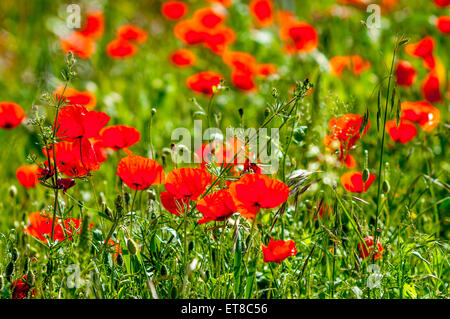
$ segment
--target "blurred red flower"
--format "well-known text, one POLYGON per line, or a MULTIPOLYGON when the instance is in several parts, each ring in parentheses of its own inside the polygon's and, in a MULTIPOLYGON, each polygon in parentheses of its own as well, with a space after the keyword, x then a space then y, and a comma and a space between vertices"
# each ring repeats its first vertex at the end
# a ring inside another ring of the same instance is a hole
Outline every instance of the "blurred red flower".
POLYGON ((440 32, 446 34, 450 33, 450 16, 441 16, 436 19, 436 25, 440 32))
POLYGON ((396 72, 395 70, 397 84, 401 86, 410 86, 415 82, 417 74, 414 68, 410 62, 406 61, 399 61, 397 65, 396 72))
POLYGON ((80 35, 81 34, 94 40, 96 40, 102 37, 104 33, 105 24, 103 12, 94 10, 93 11, 87 14, 84 26, 83 27, 80 31, 80 35))
POLYGON ((161 7, 161 11, 164 17, 169 20, 177 20, 183 18, 186 14, 189 8, 187 4, 183 2, 179 1, 168 1, 163 3, 161 7))
POLYGON ((195 64, 196 62, 196 58, 195 54, 191 51, 187 49, 179 49, 175 51, 170 55, 170 61, 176 66, 181 68, 185 67, 189 67, 195 64))
POLYGON ((25 117, 25 113, 21 106, 15 103, 11 102, 0 102, 0 127, 6 129, 10 129, 14 128, 20 124, 21 124, 25 117))
POLYGON ((422 58, 425 67, 432 70, 435 66, 435 60, 433 54, 434 47, 435 45, 434 40, 430 35, 417 42, 409 44, 405 46, 405 50, 410 56, 415 57, 422 58))
POLYGON ((118 164, 116 173, 127 186, 135 190, 142 190, 154 185, 158 185, 164 183, 165 176, 163 168, 159 163, 151 159, 140 156, 130 155, 122 158, 118 164))
POLYGON ((352 171, 346 173, 341 176, 341 182, 345 189, 350 192, 358 193, 362 193, 366 192, 371 185, 375 179, 375 175, 369 173, 369 177, 367 181, 363 183, 362 173, 361 171, 357 172, 352 171))
MULTIPOLYGON (((24 232, 34 237, 35 238, 45 242, 51 237, 53 220, 51 217, 46 217, 42 216, 42 212, 32 212, 28 217, 29 221, 29 225, 24 228, 24 232)), ((67 218, 64 222, 60 219, 55 220, 55 224, 54 235, 53 240, 63 241, 66 237, 65 232, 68 239, 72 239, 73 230, 74 231, 79 234, 81 230, 82 219, 67 218)))
POLYGON ((236 182, 232 182, 229 187, 229 191, 234 201, 238 212, 245 218, 254 218, 261 208, 272 209, 277 207, 286 201, 289 195, 289 189, 287 185, 280 181, 271 178, 261 174, 246 174, 236 182))
POLYGON ((284 42, 288 53, 307 53, 312 51, 317 48, 318 44, 318 36, 316 30, 310 25, 306 23, 291 19, 283 23, 280 29, 280 37, 284 42))
POLYGON ((116 125, 112 126, 105 127, 100 131, 100 135, 101 145, 104 147, 111 148, 116 151, 120 149, 128 148, 137 143, 140 139, 140 133, 136 128, 128 126, 122 125, 116 125))
POLYGON ((140 44, 144 43, 147 39, 148 35, 146 31, 134 25, 123 25, 118 28, 117 33, 117 40, 135 41, 135 42, 140 44))
POLYGON ((66 54, 70 51, 75 55, 83 59, 87 59, 91 57, 94 53, 95 49, 95 44, 94 40, 90 37, 86 36, 79 32, 72 32, 70 35, 64 38, 60 39, 61 45, 63 50, 66 54))
POLYGON ((63 92, 64 91, 64 96, 66 99, 66 105, 71 106, 80 105, 86 107, 89 111, 96 107, 97 101, 96 96, 92 92, 88 91, 79 91, 75 89, 68 87, 64 90, 64 86, 59 86, 53 94, 55 99, 59 99, 63 92))
POLYGON ((432 103, 439 102, 443 99, 442 98, 440 91, 440 83, 439 78, 435 69, 434 69, 429 72, 428 73, 422 83, 421 89, 426 100, 432 103))
POLYGON ((214 72, 208 71, 203 71, 205 72, 200 72, 190 76, 186 79, 186 83, 189 88, 194 91, 200 93, 207 95, 213 95, 213 87, 219 85, 223 77, 219 74, 214 72))
POLYGON ((266 27, 272 25, 274 21, 273 12, 273 2, 270 0, 252 0, 249 5, 250 13, 261 27, 266 27))
POLYGON ((400 120, 398 128, 396 121, 392 120, 394 121, 387 121, 386 124, 386 130, 390 136, 395 142, 399 142, 403 144, 407 143, 417 135, 417 130, 415 126, 415 125, 408 121, 404 120, 400 120))
MULTIPOLYGON (((374 240, 373 236, 368 236, 364 239, 365 245, 362 242, 358 243, 358 249, 360 253, 361 258, 365 259, 369 257, 372 253, 373 250, 374 240)), ((380 242, 377 239, 377 242, 374 259, 376 260, 383 257, 382 254, 383 250, 384 250, 380 242)))
POLYGON ((223 189, 205 196, 198 200, 196 207, 199 212, 203 214, 202 218, 198 220, 199 225, 205 223, 212 221, 222 221, 228 218, 236 212, 236 208, 234 204, 233 199, 229 193, 228 189, 223 189))
POLYGON ((440 110, 433 106, 429 103, 425 101, 411 102, 406 101, 401 104, 401 113, 402 111, 401 119, 407 120, 413 122, 418 123, 421 128, 425 131, 428 132, 432 130, 439 124, 440 118, 440 110))
POLYGON ((445 7, 450 5, 450 0, 434 0, 435 4, 440 7, 445 7))
POLYGON ((225 16, 218 11, 214 9, 209 7, 204 7, 206 8, 201 8, 196 10, 193 15, 193 20, 200 24, 202 26, 208 29, 213 29, 224 22, 225 20, 225 16))
POLYGON ((337 77, 341 77, 344 70, 345 69, 351 70, 354 75, 359 75, 366 70, 370 69, 371 65, 370 61, 364 61, 362 57, 358 55, 353 55, 349 56, 336 56, 330 59, 329 61, 331 73, 332 74, 337 77))
POLYGON ((25 187, 26 188, 31 188, 35 187, 38 182, 39 175, 40 171, 40 169, 38 165, 21 165, 16 171, 16 176, 21 185, 25 187))
POLYGON ((108 55, 113 58, 119 59, 128 58, 133 56, 138 52, 138 48, 132 43, 126 40, 120 39, 115 39, 107 44, 106 50, 108 55))
POLYGON ((188 210, 190 205, 189 200, 189 198, 185 198, 177 199, 175 195, 169 192, 162 192, 161 195, 161 203, 164 208, 171 213, 177 216, 179 216, 185 212, 185 210, 188 210))
POLYGON ((264 256, 263 261, 266 262, 275 262, 281 264, 281 260, 282 261, 290 256, 295 256, 297 253, 294 240, 276 240, 276 241, 271 238, 267 246, 262 245, 262 251, 264 256))

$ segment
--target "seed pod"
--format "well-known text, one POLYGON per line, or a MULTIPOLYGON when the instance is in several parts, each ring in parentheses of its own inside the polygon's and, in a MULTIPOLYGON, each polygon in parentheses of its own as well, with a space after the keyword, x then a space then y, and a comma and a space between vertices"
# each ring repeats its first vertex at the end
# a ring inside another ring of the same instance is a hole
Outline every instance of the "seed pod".
POLYGON ((121 195, 117 195, 115 202, 115 204, 116 210, 118 214, 122 214, 121 213, 123 209, 123 204, 121 195))
POLYGON ((17 195, 17 188, 13 185, 11 185, 9 189, 9 196, 14 199, 17 195))
POLYGON ((390 189, 390 185, 388 181, 386 180, 384 180, 382 186, 383 193, 387 194, 388 192, 389 194, 390 189))
POLYGON ((127 241, 127 247, 130 254, 131 255, 136 255, 137 251, 137 246, 135 242, 130 238, 127 241))
POLYGON ((7 266, 5 272, 5 276, 8 282, 9 280, 10 282, 10 278, 14 271, 14 263, 11 261, 7 266))
POLYGON ((362 176, 363 181, 365 184, 368 180, 370 175, 370 173, 369 169, 365 168, 363 171, 362 176))

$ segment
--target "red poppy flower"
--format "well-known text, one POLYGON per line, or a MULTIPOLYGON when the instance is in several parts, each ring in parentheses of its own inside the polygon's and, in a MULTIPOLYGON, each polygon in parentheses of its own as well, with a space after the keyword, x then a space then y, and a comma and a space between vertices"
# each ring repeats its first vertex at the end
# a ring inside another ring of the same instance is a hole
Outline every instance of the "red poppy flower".
POLYGON ((212 221, 222 221, 228 218, 236 212, 236 208, 234 204, 233 199, 229 193, 228 189, 222 189, 206 196, 198 200, 196 207, 199 212, 203 214, 202 218, 198 220, 199 225, 205 223, 212 221))
POLYGON ((93 39, 78 32, 72 32, 70 35, 60 40, 63 51, 67 54, 69 51, 83 59, 89 58, 94 54, 95 48, 95 44, 93 39))
POLYGON ((108 156, 108 153, 106 149, 103 145, 103 141, 101 139, 97 139, 95 138, 90 140, 93 147, 95 154, 99 163, 105 162, 108 156))
POLYGON ((280 33, 280 38, 284 41, 287 48, 289 52, 306 53, 310 52, 317 48, 318 44, 318 36, 316 30, 310 25, 304 22, 297 21, 293 20, 289 20, 281 26, 280 33))
MULTIPOLYGON (((46 242, 47 240, 45 236, 51 237, 53 220, 51 217, 43 217, 41 212, 33 212, 28 216, 29 222, 29 226, 24 228, 24 232, 30 235, 39 240, 46 242)), ((68 239, 72 239, 73 230, 74 231, 79 234, 81 230, 82 219, 78 219, 68 218, 64 222, 60 219, 55 220, 54 238, 52 239, 56 240, 61 241, 65 239, 65 233, 67 233, 68 239)))
POLYGON ((80 105, 86 107, 89 111, 96 107, 97 101, 96 96, 92 92, 88 91, 78 91, 75 89, 68 87, 64 90, 64 86, 59 86, 53 94, 57 100, 62 95, 64 91, 64 97, 66 98, 66 102, 68 106, 80 105))
POLYGON ((222 54, 222 58, 225 64, 231 67, 235 71, 245 74, 252 75, 258 73, 258 65, 256 60, 254 56, 250 54, 245 52, 235 51, 231 51, 227 50, 222 54))
POLYGON ((396 76, 397 84, 401 86, 410 86, 414 83, 416 79, 416 75, 417 75, 415 70, 411 63, 407 61, 399 61, 397 65, 396 72, 396 76))
POLYGON ((417 130, 415 126, 415 125, 410 122, 404 120, 400 120, 398 128, 396 121, 387 121, 386 124, 386 130, 389 134, 392 139, 396 142, 399 142, 403 144, 407 143, 417 135, 417 130))
POLYGON ((0 102, 0 127, 6 129, 10 129, 14 128, 20 124, 21 124, 25 117, 25 114, 21 106, 15 103, 11 102, 0 102))
POLYGON ((345 167, 348 169, 353 169, 358 167, 357 163, 353 156, 349 155, 347 155, 344 161, 345 167))
POLYGON ((204 42, 207 36, 207 30, 200 26, 197 21, 191 20, 185 20, 177 23, 174 28, 174 32, 175 36, 186 44, 191 45, 199 44, 204 42))
POLYGON ((264 77, 277 73, 277 67, 273 64, 265 63, 267 64, 259 64, 257 67, 257 75, 264 77))
POLYGON ((103 147, 111 148, 116 151, 120 149, 127 148, 137 143, 140 139, 140 134, 138 130, 133 127, 122 125, 115 125, 113 126, 105 127, 101 130, 100 135, 103 147))
MULTIPOLYGON (((81 177, 89 174, 90 171, 98 170, 100 168, 100 164, 97 158, 95 150, 93 146, 87 138, 81 138, 72 142, 64 141, 56 143, 55 148, 56 166, 60 172, 66 175, 74 177, 81 177)), ((51 147, 48 155, 45 147, 42 151, 46 157, 50 157, 51 162, 53 162, 53 151, 51 147)))
POLYGON ((271 238, 267 246, 262 245, 262 250, 264 257, 263 262, 275 262, 281 264, 281 260, 282 261, 290 256, 295 256, 297 253, 294 240, 278 240, 276 241, 271 238))
POLYGON ((435 70, 433 70, 428 73, 426 77, 422 83, 422 91, 424 96, 426 100, 432 103, 439 102, 443 99, 442 98, 440 91, 440 83, 439 79, 435 70))
POLYGON ((130 42, 126 40, 120 39, 116 39, 107 44, 106 50, 107 52, 110 57, 118 59, 127 58, 134 56, 138 51, 138 49, 135 45, 130 42))
POLYGON ((84 27, 80 30, 80 34, 95 40, 100 38, 103 36, 105 25, 104 16, 102 12, 98 11, 93 11, 87 15, 84 27))
POLYGON ((273 5, 272 1, 268 0, 252 0, 249 5, 250 12, 260 26, 265 27, 269 26, 273 23, 274 19, 273 14, 273 5))
POLYGON ((186 14, 188 10, 188 6, 186 3, 179 1, 168 1, 164 3, 163 3, 161 7, 161 11, 165 18, 171 20, 177 20, 183 18, 186 14))
POLYGON ((192 90, 196 92, 202 93, 206 95, 213 95, 213 87, 219 85, 223 77, 219 74, 214 72, 208 71, 203 71, 205 72, 200 72, 191 76, 186 79, 186 83, 188 87, 192 90))
POLYGON ((417 123, 419 124, 424 131, 428 132, 432 130, 439 124, 440 118, 440 110, 425 101, 411 102, 406 101, 401 104, 402 119, 417 123))
POLYGON ((142 190, 154 185, 158 185, 164 183, 165 174, 161 165, 155 161, 141 156, 132 155, 122 158, 118 164, 116 173, 127 186, 135 190, 142 190))
MULTIPOLYGON (((361 258, 365 259, 369 257, 372 253, 373 250, 374 240, 373 236, 368 236, 364 239, 365 245, 361 243, 362 242, 358 243, 358 249, 360 253, 361 258)), ((380 242, 377 240, 375 255, 374 259, 376 260, 383 257, 382 254, 383 250, 384 250, 380 242)))
POLYGON ((134 25, 124 25, 120 27, 119 27, 117 31, 117 39, 121 40, 130 41, 134 41, 140 44, 144 43, 147 39, 148 35, 146 31, 134 25))
POLYGON ((31 188, 35 187, 38 182, 38 181, 40 170, 39 166, 35 165, 24 165, 19 167, 16 171, 16 176, 21 185, 25 187, 26 188, 31 188))
POLYGON ((216 10, 213 10, 215 9, 208 7, 204 7, 206 8, 200 8, 195 11, 193 16, 193 20, 197 22, 202 26, 208 29, 213 29, 225 21, 225 16, 221 14, 216 10))
POLYGON ((256 89, 256 84, 255 84, 253 76, 249 74, 244 73, 237 71, 233 71, 231 75, 231 81, 235 87, 236 86, 239 89, 243 91, 255 91, 256 89))
POLYGON ((261 174, 246 174, 237 181, 230 184, 229 191, 234 201, 238 212, 245 218, 254 218, 261 208, 272 209, 277 207, 287 200, 289 193, 289 189, 287 185, 280 181, 273 179, 261 174))
POLYGON ((445 7, 450 5, 450 0, 434 0, 435 4, 440 7, 445 7))
POLYGON ((320 207, 315 206, 314 209, 314 213, 318 212, 317 213, 317 215, 319 218, 330 217, 333 211, 333 208, 330 206, 325 204, 324 205, 322 201, 320 202, 319 203, 320 207), (316 210, 319 209, 318 211, 316 210))
POLYGON ((357 193, 362 193, 366 192, 371 185, 375 179, 375 175, 369 173, 369 177, 367 181, 363 184, 362 172, 348 172, 344 174, 343 174, 340 179, 342 184, 347 191, 357 193))
POLYGON ((100 131, 108 122, 110 118, 106 113, 99 111, 89 111, 83 106, 76 105, 74 106, 63 107, 59 112, 57 122, 55 124, 57 128, 57 136, 64 140, 69 140, 78 139, 83 137, 88 138, 98 136, 100 131))
POLYGON ((175 51, 170 55, 170 59, 173 64, 179 67, 189 67, 195 64, 196 60, 196 58, 195 54, 191 51, 187 49, 179 49, 175 51))
POLYGON ((176 169, 167 174, 165 185, 166 190, 170 193, 177 199, 189 199, 195 201, 205 192, 206 188, 211 182, 211 176, 209 172, 203 169, 199 168, 179 168, 181 169, 176 169))
MULTIPOLYGON (((17 280, 12 283, 10 289, 12 292, 12 299, 24 299, 28 297, 30 292, 31 287, 26 283, 27 279, 27 274, 20 279, 17 280)), ((30 295, 34 295, 34 290, 32 290, 30 295)))
POLYGON ((213 52, 217 54, 222 54, 226 50, 228 46, 235 42, 236 36, 232 29, 225 26, 217 26, 216 28, 208 30, 209 31, 205 34, 204 45, 208 48, 213 52))
POLYGON ((118 255, 122 254, 122 251, 119 242, 116 243, 113 239, 110 238, 108 241, 108 245, 112 246, 114 250, 114 254, 113 257, 114 262, 116 262, 118 257, 118 255))
POLYGON ((370 69, 371 65, 369 61, 364 61, 361 56, 357 55, 353 55, 349 56, 336 56, 330 59, 329 63, 330 65, 331 74, 337 77, 341 77, 344 69, 348 69, 352 71, 354 75, 359 75, 366 70, 370 69))
POLYGON ((185 198, 177 199, 175 195, 169 192, 162 192, 161 195, 161 203, 166 210, 173 214, 177 216, 179 216, 189 209, 190 204, 189 202, 189 198, 185 198))
MULTIPOLYGON (((331 132, 331 134, 325 136, 325 145, 328 147, 332 146, 334 140, 339 142, 340 155, 339 159, 344 162, 350 150, 361 137, 359 132, 363 121, 363 117, 364 116, 350 113, 342 116, 338 118, 332 118, 329 122, 329 129, 331 132)), ((366 127, 362 134, 363 135, 367 132, 370 127, 370 122, 368 122, 366 127)))
POLYGON ((410 55, 414 57, 418 57, 423 59, 424 66, 432 70, 435 66, 435 60, 433 56, 434 45, 434 39, 430 36, 423 39, 418 42, 409 44, 405 46, 405 51, 410 55))
POLYGON ((450 16, 441 16, 436 19, 436 25, 440 32, 446 34, 450 33, 450 16))

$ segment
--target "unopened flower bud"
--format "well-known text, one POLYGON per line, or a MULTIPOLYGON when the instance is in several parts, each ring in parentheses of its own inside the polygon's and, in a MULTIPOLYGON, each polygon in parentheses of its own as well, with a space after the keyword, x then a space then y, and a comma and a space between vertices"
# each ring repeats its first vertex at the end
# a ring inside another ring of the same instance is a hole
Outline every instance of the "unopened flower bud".
POLYGON ((137 245, 130 237, 127 242, 127 247, 130 254, 131 255, 136 255, 137 251, 137 245))
POLYGON ((11 185, 9 189, 9 195, 11 198, 15 198, 17 195, 17 188, 13 185, 11 185))
POLYGON ((369 169, 365 168, 363 171, 362 176, 363 181, 365 184, 368 180, 370 175, 370 173, 369 169))

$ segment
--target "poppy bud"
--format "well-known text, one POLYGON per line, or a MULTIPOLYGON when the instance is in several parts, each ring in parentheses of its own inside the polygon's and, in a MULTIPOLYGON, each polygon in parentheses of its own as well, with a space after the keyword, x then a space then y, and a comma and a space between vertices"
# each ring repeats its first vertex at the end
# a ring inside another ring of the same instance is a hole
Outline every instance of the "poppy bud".
POLYGON ((365 168, 363 171, 362 176, 363 181, 365 184, 368 180, 370 175, 370 173, 369 169, 365 168))
POLYGON ((124 261, 122 255, 120 254, 117 255, 117 259, 116 261, 117 265, 121 266, 121 264, 122 266, 124 261))
POLYGON ((268 117, 268 116, 270 113, 270 109, 268 108, 266 108, 264 112, 264 116, 267 117, 268 117))
POLYGON ((18 250, 15 248, 14 248, 10 251, 11 253, 11 258, 12 262, 13 262, 17 261, 18 257, 18 250))
POLYGON ((127 241, 127 247, 130 254, 131 255, 136 255, 137 251, 137 246, 135 242, 130 238, 127 241))
POLYGON ((8 281, 10 281, 10 278, 12 274, 14 271, 14 262, 11 261, 7 266, 5 272, 5 276, 8 281))
POLYGON ((116 211, 120 214, 122 212, 123 208, 122 198, 121 195, 118 195, 116 198, 115 203, 116 211))
POLYGON ((388 181, 384 180, 386 181, 383 181, 382 187, 383 193, 387 194, 388 192, 389 194, 390 189, 390 185, 388 181))
POLYGON ((240 117, 243 117, 244 111, 242 108, 239 108, 238 112, 239 112, 240 117))
POLYGON ((125 204, 128 206, 131 200, 131 194, 127 192, 126 191, 124 198, 125 196, 125 204))
POLYGON ((113 217, 111 209, 109 207, 105 207, 104 211, 105 215, 109 217, 110 218, 112 218, 113 217))
POLYGON ((156 114, 157 111, 156 108, 152 108, 151 110, 151 114, 152 116, 156 114))
POLYGON ((11 187, 10 185, 9 191, 9 195, 11 198, 15 198, 17 195, 17 189, 13 184, 11 187))

